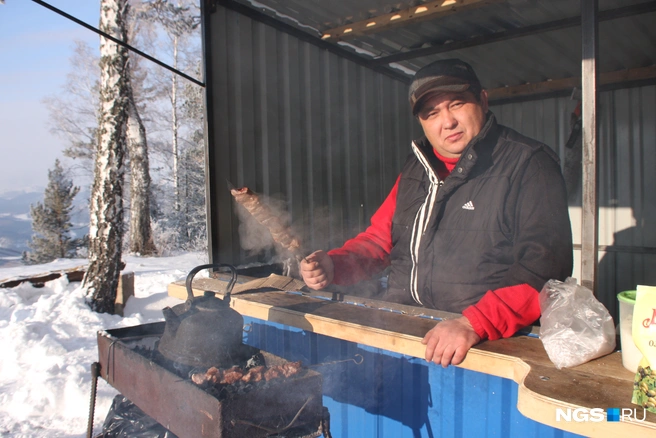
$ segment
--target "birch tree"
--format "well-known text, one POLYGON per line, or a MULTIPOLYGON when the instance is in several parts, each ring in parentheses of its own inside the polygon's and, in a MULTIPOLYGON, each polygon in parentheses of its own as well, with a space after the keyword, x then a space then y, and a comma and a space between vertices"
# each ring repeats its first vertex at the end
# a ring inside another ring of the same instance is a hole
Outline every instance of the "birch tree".
MULTIPOLYGON (((141 98, 144 98, 142 84, 144 76, 139 73, 139 57, 129 53, 130 59, 128 70, 128 117, 126 134, 127 138, 127 155, 129 159, 130 191, 129 226, 128 247, 130 252, 137 253, 141 255, 153 255, 156 251, 151 226, 150 203, 151 184, 149 150, 145 126, 137 104, 137 89, 141 98)), ((137 34, 138 20, 135 20, 135 16, 132 11, 124 20, 127 37, 137 34)), ((132 44, 134 41, 126 41, 132 44)))
MULTIPOLYGON (((96 149, 99 113, 99 64, 97 56, 93 56, 88 45, 78 41, 71 63, 75 68, 68 75, 64 88, 65 94, 46 99, 53 127, 52 131, 69 141, 69 145, 64 151, 65 156, 83 161, 82 169, 93 168, 85 165, 93 161, 96 149)), ((135 79, 133 58, 131 58, 126 85, 128 92, 127 158, 129 158, 130 182, 129 198, 130 202, 129 251, 144 255, 154 254, 156 249, 153 241, 150 214, 150 188, 151 182, 149 164, 149 154, 146 130, 137 108, 134 81, 139 82, 140 78, 135 79)))
POLYGON ((130 212, 129 245, 130 251, 144 255, 150 255, 157 252, 153 241, 150 214, 150 190, 151 180, 149 170, 149 161, 146 131, 136 106, 132 89, 128 82, 128 100, 127 143, 130 162, 130 212))
MULTIPOLYGON (((91 306, 94 311, 113 313, 121 265, 123 228, 123 197, 124 157, 126 145, 126 127, 129 116, 128 54, 127 49, 101 36, 100 43, 101 66, 100 97, 100 113, 97 148, 95 156, 94 179, 90 202, 89 266, 84 279, 84 286, 92 297, 91 306)), ((122 41, 127 41, 126 20, 128 9, 127 0, 100 0, 100 30, 122 41)))
MULTIPOLYGON (((179 56, 179 49, 182 41, 194 31, 200 24, 200 15, 193 11, 191 6, 184 5, 180 1, 176 6, 167 0, 154 0, 143 4, 143 10, 140 17, 152 22, 161 24, 170 40, 171 45, 172 67, 178 70, 179 56)), ((179 133, 180 123, 178 111, 178 93, 179 85, 177 75, 172 73, 171 78, 169 96, 171 107, 171 134, 172 176, 174 192, 174 212, 180 212, 181 204, 181 178, 180 159, 181 155, 179 133)))
POLYGON ((99 97, 99 78, 100 74, 98 54, 87 44, 76 40, 74 52, 69 61, 72 68, 68 74, 60 92, 45 99, 49 113, 51 132, 67 141, 68 145, 63 152, 65 156, 81 161, 75 170, 81 170, 89 176, 93 174, 93 162, 97 145, 99 112, 100 108, 99 97))

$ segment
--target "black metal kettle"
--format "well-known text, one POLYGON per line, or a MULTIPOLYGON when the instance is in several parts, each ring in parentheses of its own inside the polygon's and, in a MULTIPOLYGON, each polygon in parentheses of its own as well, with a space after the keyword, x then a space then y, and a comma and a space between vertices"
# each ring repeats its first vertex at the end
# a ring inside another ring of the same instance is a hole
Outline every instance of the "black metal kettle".
POLYGON ((242 344, 243 327, 244 323, 243 317, 235 310, 230 307, 230 294, 236 282, 237 276, 236 270, 233 266, 225 264, 207 264, 198 266, 191 270, 186 279, 186 286, 188 298, 185 303, 163 309, 165 321, 165 329, 158 345, 158 351, 168 359, 178 363, 196 367, 209 367, 213 366, 222 367, 233 365, 242 344), (217 270, 226 268, 230 270, 232 275, 223 299, 216 297, 214 292, 206 291, 202 297, 194 297, 192 289, 192 282, 194 277, 199 271, 210 268, 217 270))

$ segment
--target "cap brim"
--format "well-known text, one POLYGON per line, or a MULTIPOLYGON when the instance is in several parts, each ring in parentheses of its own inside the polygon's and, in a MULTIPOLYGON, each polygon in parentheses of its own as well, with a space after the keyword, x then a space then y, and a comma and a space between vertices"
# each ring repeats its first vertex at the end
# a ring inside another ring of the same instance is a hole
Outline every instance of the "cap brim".
POLYGON ((421 87, 422 88, 419 92, 414 94, 415 99, 412 108, 413 116, 417 114, 425 102, 430 97, 440 94, 450 92, 463 92, 469 89, 470 85, 469 83, 451 84, 442 84, 436 83, 431 86, 427 84, 421 87))

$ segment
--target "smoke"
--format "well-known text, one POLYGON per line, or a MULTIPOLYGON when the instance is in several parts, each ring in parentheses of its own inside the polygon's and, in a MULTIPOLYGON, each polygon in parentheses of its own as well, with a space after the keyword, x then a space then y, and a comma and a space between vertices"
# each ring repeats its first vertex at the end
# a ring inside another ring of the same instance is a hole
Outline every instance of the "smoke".
MULTIPOLYGON (((302 255, 308 255, 317 250, 327 251, 340 246, 346 241, 366 229, 369 224, 370 214, 366 211, 364 203, 360 204, 360 208, 354 211, 346 211, 344 207, 332 210, 330 206, 311 202, 303 202, 301 210, 294 207, 294 211, 298 210, 292 221, 291 208, 281 197, 267 196, 257 193, 260 203, 267 207, 272 213, 300 244, 302 255)), ((266 263, 286 263, 292 260, 289 253, 281 248, 273 239, 267 227, 263 225, 243 206, 233 199, 236 215, 239 221, 238 232, 241 248, 250 256, 260 256, 264 255, 266 263)))
MULTIPOLYGON (((238 229, 241 247, 248 253, 252 255, 261 253, 267 250, 275 250, 279 252, 269 230, 263 225, 258 222, 244 207, 233 200, 236 207, 235 211, 240 223, 238 229)), ((290 216, 286 209, 286 206, 284 201, 258 194, 260 201, 267 206, 283 225, 288 226, 290 222, 290 216)))
POLYGON ((326 251, 343 244, 342 232, 336 230, 336 224, 340 223, 328 206, 318 206, 308 213, 303 222, 302 225, 298 226, 298 231, 303 240, 302 241, 303 247, 308 254, 320 249, 326 251), (340 238, 335 238, 337 233, 340 238))

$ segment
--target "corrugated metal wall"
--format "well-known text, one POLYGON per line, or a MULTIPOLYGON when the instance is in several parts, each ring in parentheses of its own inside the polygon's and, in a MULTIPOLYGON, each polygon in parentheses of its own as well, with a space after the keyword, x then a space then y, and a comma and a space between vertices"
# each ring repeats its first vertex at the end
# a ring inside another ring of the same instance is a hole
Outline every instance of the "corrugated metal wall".
MULTIPOLYGON (((599 229, 599 243, 600 247, 597 296, 617 317, 617 293, 624 290, 635 289, 637 284, 656 284, 656 86, 644 86, 635 88, 601 92, 599 98, 599 200, 600 206, 599 229)), ((570 133, 570 115, 577 103, 569 98, 555 98, 542 100, 491 106, 500 122, 549 145, 557 151, 563 163, 567 157, 565 145, 570 133)), ((581 243, 581 199, 580 186, 569 207, 575 245, 581 243)), ((580 279, 580 250, 575 250, 575 265, 573 276, 580 279)))
POLYGON ((210 157, 213 187, 211 243, 214 257, 223 262, 241 263, 251 260, 240 249, 235 215, 231 214, 231 199, 224 180, 286 202, 285 213, 291 215, 294 227, 304 235, 308 250, 334 247, 363 229, 392 186, 410 148, 410 142, 419 127, 411 117, 407 102, 407 86, 397 80, 387 77, 237 13, 219 7, 210 17, 210 60, 209 95, 213 96, 209 134, 214 145, 210 157))

